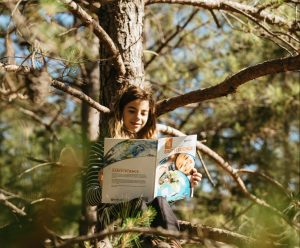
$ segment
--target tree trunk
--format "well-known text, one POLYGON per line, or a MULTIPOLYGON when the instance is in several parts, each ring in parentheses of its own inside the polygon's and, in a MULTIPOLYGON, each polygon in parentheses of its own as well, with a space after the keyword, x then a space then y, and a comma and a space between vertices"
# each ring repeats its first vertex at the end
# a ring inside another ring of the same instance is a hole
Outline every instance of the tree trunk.
MULTIPOLYGON (((86 102, 82 102, 81 114, 82 130, 83 156, 83 165, 87 167, 88 161, 88 153, 90 146, 90 141, 96 141, 98 137, 99 112, 93 108, 90 107, 86 102)), ((99 99, 99 63, 86 63, 81 69, 84 83, 82 87, 82 91, 87 95, 95 99, 99 99)), ((91 234, 92 232, 92 227, 96 221, 96 213, 95 208, 88 205, 86 201, 86 179, 83 175, 81 187, 82 195, 81 215, 79 231, 80 235, 91 234)), ((95 41, 93 44, 93 49, 97 54, 99 45, 98 39, 95 39, 95 41)))
MULTIPOLYGON (((143 49, 143 41, 142 37, 143 31, 144 5, 144 0, 121 0, 107 3, 101 7, 98 15, 100 24, 103 28, 114 41, 120 52, 126 69, 126 74, 122 77, 119 76, 114 66, 110 55, 105 47, 100 45, 100 104, 107 106, 110 108, 115 96, 117 96, 125 81, 138 84, 143 84, 144 80, 143 49)), ((102 115, 100 121, 100 134, 102 137, 109 136, 107 122, 108 116, 102 115)))

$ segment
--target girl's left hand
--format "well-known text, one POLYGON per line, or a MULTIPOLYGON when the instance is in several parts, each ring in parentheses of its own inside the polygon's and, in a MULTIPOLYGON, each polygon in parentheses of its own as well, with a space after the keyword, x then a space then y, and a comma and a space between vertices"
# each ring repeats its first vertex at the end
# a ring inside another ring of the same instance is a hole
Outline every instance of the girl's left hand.
POLYGON ((196 168, 193 168, 191 171, 191 183, 192 187, 193 187, 197 186, 200 182, 202 178, 202 174, 197 171, 196 168))

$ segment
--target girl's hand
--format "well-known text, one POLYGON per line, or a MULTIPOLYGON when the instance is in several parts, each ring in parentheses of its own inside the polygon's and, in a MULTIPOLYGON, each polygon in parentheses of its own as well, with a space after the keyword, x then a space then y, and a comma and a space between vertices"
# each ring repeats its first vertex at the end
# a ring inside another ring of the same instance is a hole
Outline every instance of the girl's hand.
POLYGON ((197 171, 196 168, 193 168, 191 171, 191 183, 192 187, 194 187, 198 185, 202 179, 202 174, 197 171))

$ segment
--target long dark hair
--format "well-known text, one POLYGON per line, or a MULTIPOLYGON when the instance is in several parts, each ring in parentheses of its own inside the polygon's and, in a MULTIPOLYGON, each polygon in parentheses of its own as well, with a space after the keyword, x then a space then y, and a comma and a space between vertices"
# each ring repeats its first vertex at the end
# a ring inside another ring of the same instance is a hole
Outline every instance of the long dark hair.
POLYGON ((151 88, 147 88, 143 89, 138 86, 130 85, 124 89, 121 95, 114 104, 114 108, 109 124, 109 126, 111 137, 118 138, 145 138, 147 139, 156 137, 156 124, 155 107, 155 103, 152 96, 152 92, 151 88), (145 100, 149 102, 149 108, 148 119, 145 125, 138 133, 134 134, 130 133, 129 131, 124 128, 123 121, 123 115, 124 107, 129 103, 137 99, 141 100, 145 100))

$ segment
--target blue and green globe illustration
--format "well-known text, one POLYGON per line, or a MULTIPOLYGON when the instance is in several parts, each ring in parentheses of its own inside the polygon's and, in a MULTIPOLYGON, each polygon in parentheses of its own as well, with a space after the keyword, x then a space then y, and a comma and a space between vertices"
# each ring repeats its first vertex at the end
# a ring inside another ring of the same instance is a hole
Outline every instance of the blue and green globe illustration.
POLYGON ((167 201, 171 202, 186 198, 190 198, 191 194, 191 190, 190 181, 188 177, 185 174, 178 170, 173 170, 175 171, 168 171, 166 172, 160 177, 158 186, 157 195, 157 196, 161 196, 166 197, 167 201))

